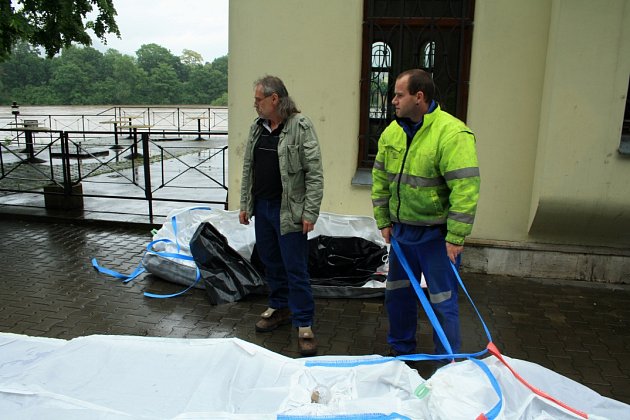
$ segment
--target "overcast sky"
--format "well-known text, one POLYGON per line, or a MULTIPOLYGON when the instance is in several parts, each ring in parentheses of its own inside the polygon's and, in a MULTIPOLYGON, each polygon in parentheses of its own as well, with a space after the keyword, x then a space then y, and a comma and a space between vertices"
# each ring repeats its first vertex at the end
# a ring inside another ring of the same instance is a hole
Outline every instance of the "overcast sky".
POLYGON ((93 47, 104 52, 109 48, 113 48, 124 54, 134 56, 136 51, 144 44, 155 43, 168 49, 174 56, 180 56, 183 49, 193 50, 201 54, 205 62, 211 62, 216 58, 228 54, 228 0, 113 0, 117 13, 116 19, 121 35, 121 40, 111 34, 107 35, 107 45, 103 45, 99 40, 93 39, 93 47))

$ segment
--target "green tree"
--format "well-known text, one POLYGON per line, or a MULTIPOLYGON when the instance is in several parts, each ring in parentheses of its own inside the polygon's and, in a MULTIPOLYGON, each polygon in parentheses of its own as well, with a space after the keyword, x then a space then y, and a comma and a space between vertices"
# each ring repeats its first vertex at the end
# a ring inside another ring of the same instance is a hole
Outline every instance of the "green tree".
POLYGON ((222 95, 211 102, 211 105, 216 106, 228 106, 228 92, 224 92, 222 95))
POLYGON ((228 71, 228 57, 227 55, 216 58, 212 63, 212 68, 216 70, 225 76, 226 80, 227 79, 228 71))
POLYGON ((138 58, 110 49, 104 54, 93 48, 71 46, 62 49, 59 55, 49 59, 43 57, 37 49, 21 41, 13 49, 9 59, 0 63, 0 104, 15 101, 21 104, 44 105, 65 105, 184 104, 202 104, 227 105, 227 56, 220 57, 211 63, 198 64, 197 53, 188 49, 189 64, 185 64, 163 47, 153 44, 142 46, 138 58))
POLYGON ((102 53, 95 49, 90 47, 82 48, 72 46, 62 50, 61 56, 53 59, 53 71, 51 76, 50 85, 57 93, 64 104, 78 105, 83 104, 92 104, 99 103, 96 87, 97 83, 104 79, 106 75, 110 73, 104 66, 102 53))
POLYGON ((184 103, 199 104, 209 104, 214 99, 222 94, 226 90, 222 83, 222 74, 212 68, 211 64, 207 63, 204 65, 193 66, 190 70, 190 75, 187 82, 184 83, 183 88, 184 93, 182 98, 184 103))
POLYGON ((203 59, 202 55, 197 52, 187 49, 183 49, 181 57, 180 55, 180 60, 183 64, 187 66, 196 65, 203 65, 203 59))
POLYGON ((166 63, 161 63, 148 75, 146 87, 146 103, 151 104, 176 104, 181 102, 180 97, 180 90, 181 83, 174 69, 166 63))
POLYGON ((46 84, 50 76, 50 62, 39 56, 38 52, 28 44, 22 41, 17 43, 10 59, 0 63, 0 79, 4 85, 4 89, 0 89, 0 103, 5 103, 13 101, 22 101, 21 96, 24 89, 29 86, 41 86, 46 84))
POLYGON ((142 45, 139 50, 136 51, 138 65, 149 75, 162 64, 172 68, 176 73, 179 79, 185 79, 187 74, 187 70, 178 57, 172 54, 168 49, 153 43, 142 45))
POLYGON ((43 47, 48 57, 53 57, 63 48, 69 47, 74 43, 89 46, 92 42, 87 30, 91 31, 102 41, 106 43, 105 34, 110 33, 120 36, 120 32, 114 18, 117 14, 112 0, 0 0, 0 61, 7 60, 13 48, 20 40, 27 41, 30 45, 43 47), (94 5, 98 11, 94 20, 86 20, 87 15, 94 10, 94 5))
POLYGON ((128 104, 135 104, 143 102, 142 98, 143 92, 142 86, 146 85, 146 73, 139 68, 134 58, 128 55, 124 55, 113 49, 109 49, 104 55, 104 61, 108 63, 106 67, 111 70, 108 78, 102 81, 98 87, 98 93, 103 99, 103 104, 113 104, 117 105, 128 104))

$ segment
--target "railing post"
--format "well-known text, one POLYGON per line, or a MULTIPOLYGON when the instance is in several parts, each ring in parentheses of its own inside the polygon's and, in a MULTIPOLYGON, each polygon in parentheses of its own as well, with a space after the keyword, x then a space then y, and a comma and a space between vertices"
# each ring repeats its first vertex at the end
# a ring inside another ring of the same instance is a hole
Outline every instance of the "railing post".
POLYGON ((152 191, 151 180, 150 160, 149 145, 149 133, 142 133, 141 137, 143 153, 144 177, 145 183, 145 196, 148 202, 149 218, 150 223, 153 223, 152 191))
POLYGON ((69 140, 69 136, 67 132, 64 131, 60 133, 61 140, 62 164, 63 183, 64 195, 71 195, 71 172, 70 163, 69 140))
POLYGON ((47 209, 62 210, 67 210, 84 209, 82 185, 79 181, 76 185, 72 185, 69 150, 69 136, 66 131, 59 132, 61 147, 62 170, 63 178, 63 185, 60 187, 51 177, 52 183, 43 187, 45 206, 47 209))

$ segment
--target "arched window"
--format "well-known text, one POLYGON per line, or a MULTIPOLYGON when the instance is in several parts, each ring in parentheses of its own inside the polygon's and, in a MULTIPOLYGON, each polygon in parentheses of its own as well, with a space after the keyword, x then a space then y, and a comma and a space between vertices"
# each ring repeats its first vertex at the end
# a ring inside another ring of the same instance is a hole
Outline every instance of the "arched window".
POLYGON ((358 167, 368 169, 372 167, 377 150, 380 134, 391 120, 392 114, 391 100, 396 76, 403 71, 413 68, 422 68, 432 73, 437 89, 437 99, 445 110, 461 119, 466 120, 474 9, 475 0, 364 0, 363 41, 360 106, 360 125, 358 167))
POLYGON ((391 68, 391 49, 386 43, 378 41, 372 44, 372 65, 370 81, 370 107, 369 118, 387 119, 388 84, 391 68))
POLYGON ((423 69, 433 74, 433 70, 435 62, 435 48, 436 44, 433 40, 425 43, 421 49, 421 58, 420 62, 423 69))

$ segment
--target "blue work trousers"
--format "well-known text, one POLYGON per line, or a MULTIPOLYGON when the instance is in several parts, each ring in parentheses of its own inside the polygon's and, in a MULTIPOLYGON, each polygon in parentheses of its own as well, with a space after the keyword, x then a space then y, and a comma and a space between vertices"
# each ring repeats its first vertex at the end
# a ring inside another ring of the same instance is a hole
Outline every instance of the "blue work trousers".
POLYGON ((281 236, 280 229, 280 200, 270 200, 256 199, 255 206, 255 231, 258 254, 265 268, 266 281, 270 289, 269 302, 269 307, 277 309, 289 307, 292 314, 292 322, 295 327, 312 326, 314 313, 314 303, 308 270, 308 248, 307 235, 300 232, 291 232, 281 236))
MULTIPOLYGON (((458 282, 446 252, 444 226, 426 227, 401 224, 393 224, 392 235, 397 241, 416 279, 419 283, 423 272, 428 288, 429 300, 434 311, 454 353, 459 353, 461 344, 458 308, 458 282)), ((398 354, 416 354, 416 335, 419 300, 408 276, 392 247, 389 257, 389 268, 385 300, 390 326, 387 339, 391 348, 398 354)), ((435 331, 433 337, 436 354, 445 354, 446 351, 435 331)), ((456 267, 459 267, 460 260, 458 256, 456 267)))

